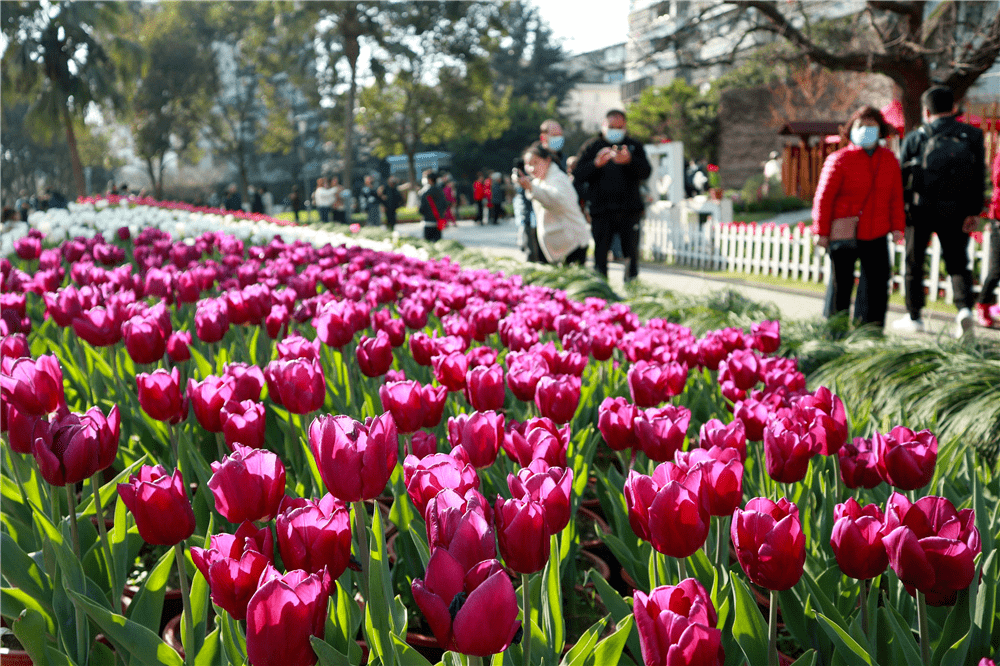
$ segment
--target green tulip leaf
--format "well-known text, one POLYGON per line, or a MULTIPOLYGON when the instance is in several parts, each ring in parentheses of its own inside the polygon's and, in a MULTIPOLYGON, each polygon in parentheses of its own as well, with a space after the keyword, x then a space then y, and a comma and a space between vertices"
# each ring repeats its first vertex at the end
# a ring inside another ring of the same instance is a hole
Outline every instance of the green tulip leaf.
POLYGON ((315 636, 311 636, 310 640, 312 647, 318 658, 318 662, 319 666, 354 666, 349 657, 321 639, 315 636))
POLYGON ((631 632, 634 621, 634 616, 630 615, 617 623, 615 632, 599 642, 596 648, 594 662, 595 666, 605 664, 614 664, 618 663, 627 640, 631 632))
POLYGON ((82 595, 72 590, 67 590, 68 594, 75 605, 84 610, 122 654, 126 653, 139 660, 141 664, 152 666, 183 666, 183 661, 177 653, 163 642, 157 634, 145 627, 101 607, 82 595))
POLYGON ((817 655, 816 650, 810 649, 793 662, 790 666, 815 666, 817 655))
MULTIPOLYGON (((980 646, 988 650, 991 643, 997 615, 996 600, 996 585, 987 584, 977 586, 972 622, 972 644, 975 648, 980 646)), ((983 581, 998 581, 998 560, 997 551, 992 551, 982 561, 983 581)), ((978 585, 975 580, 973 586, 978 585)))
MULTIPOLYGON (((626 618, 633 615, 633 607, 630 600, 623 599, 597 571, 592 569, 587 573, 587 580, 594 584, 602 603, 609 612, 613 621, 619 623, 626 618)), ((627 644, 631 652, 637 655, 641 653, 638 631, 634 626, 627 636, 627 644)))
POLYGON ((174 548, 169 548, 158 561, 141 586, 129 606, 127 616, 133 622, 155 632, 159 630, 166 589, 166 585, 175 557, 175 552, 174 548))
POLYGON ((204 641, 195 658, 194 662, 194 666, 214 666, 222 661, 221 642, 221 628, 218 627, 205 637, 204 641))
MULTIPOLYGON (((956 604, 950 608, 948 615, 940 634, 937 638, 939 643, 933 653, 931 661, 932 666, 940 666, 945 653, 951 650, 956 646, 970 637, 970 597, 968 589, 958 590, 956 604)), ((976 576, 970 585, 979 585, 976 576)))
POLYGON ((963 666, 966 662, 966 656, 970 647, 970 643, 971 631, 953 644, 942 654, 940 662, 941 666, 963 666))
POLYGON ((768 628, 761 613, 756 604, 754 599, 745 583, 739 577, 732 577, 733 588, 734 614, 733 635, 750 664, 768 664, 768 628))
POLYGON ((52 602, 52 589, 48 576, 41 570, 36 561, 23 551, 13 539, 7 533, 0 533, 0 552, 4 553, 0 561, 0 569, 5 579, 35 600, 50 613, 52 602))
MULTIPOLYGON (((594 657, 594 649, 597 644, 600 637, 607 625, 608 616, 599 620, 586 630, 583 635, 579 638, 571 650, 569 650, 563 659, 560 666, 592 666, 594 657)), ((613 662, 601 662, 604 663, 615 663, 613 662)))
POLYGON ((817 613, 817 618, 826 632, 839 648, 837 652, 849 666, 872 666, 873 662, 869 650, 858 643, 848 632, 821 613, 817 613))
POLYGON ((545 629, 549 644, 555 655, 561 654, 565 644, 565 623, 562 611, 562 592, 560 571, 559 548, 557 539, 553 534, 550 538, 550 551, 549 560, 542 573, 543 591, 541 600, 542 616, 542 622, 545 629))
POLYGON ((231 664, 241 665, 245 663, 247 659, 245 638, 238 625, 227 611, 222 610, 217 607, 218 618, 225 618, 222 622, 222 643, 225 654, 231 664))
POLYGON ((394 634, 392 638, 396 655, 396 663, 400 666, 431 666, 431 663, 418 652, 404 641, 394 634))
POLYGON ((12 623, 12 629, 19 642, 35 664, 46 664, 46 636, 49 623, 40 612, 30 609, 25 609, 12 623))
POLYGON ((56 625, 50 609, 46 609, 40 604, 38 599, 26 590, 14 587, 2 587, 0 591, 0 606, 3 610, 4 617, 13 618, 19 617, 26 612, 33 614, 37 614, 43 618, 47 632, 53 636, 56 632, 56 625))
POLYGON ((918 664, 922 663, 920 647, 913 635, 913 633, 909 626, 892 606, 888 604, 882 607, 882 611, 888 622, 892 630, 895 640, 896 646, 906 659, 906 663, 918 664))

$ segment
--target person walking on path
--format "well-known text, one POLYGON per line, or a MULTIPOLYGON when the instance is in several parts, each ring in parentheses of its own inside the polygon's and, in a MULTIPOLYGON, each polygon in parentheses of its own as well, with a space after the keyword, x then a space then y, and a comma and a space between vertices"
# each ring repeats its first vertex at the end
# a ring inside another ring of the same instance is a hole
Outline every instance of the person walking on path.
POLYGON ((589 190, 592 231, 595 243, 595 269, 607 278, 607 258, 614 233, 621 235, 623 254, 630 261, 625 278, 627 282, 638 276, 638 247, 640 227, 644 206, 639 186, 651 175, 651 167, 641 143, 628 136, 625 112, 620 110, 611 110, 606 114, 601 133, 585 142, 579 151, 573 177, 587 183, 589 190))
POLYGON ((988 261, 988 273, 983 283, 980 295, 976 307, 977 321, 982 327, 991 328, 998 324, 991 314, 991 308, 997 304, 997 288, 1000 284, 1000 151, 997 151, 992 166, 992 196, 987 215, 990 227, 990 237, 988 261))
POLYGON ((329 188, 334 191, 332 202, 332 218, 335 223, 348 224, 348 217, 346 212, 345 201, 346 195, 348 194, 346 188, 340 185, 339 177, 335 176, 330 179, 329 188))
POLYGON ((423 186, 419 193, 420 199, 419 211, 424 219, 424 239, 433 242, 440 240, 446 223, 442 213, 446 206, 447 202, 441 189, 437 184, 438 177, 436 172, 429 169, 424 172, 422 181, 423 186))
POLYGON ((298 184, 293 184, 288 199, 289 205, 292 210, 295 222, 299 223, 299 215, 303 208, 303 200, 298 188, 298 184))
POLYGON ((258 214, 264 214, 264 206, 263 199, 260 187, 251 186, 251 213, 258 214))
POLYGON ((855 265, 860 259, 860 275, 854 318, 862 323, 884 327, 888 305, 890 266, 887 235, 891 232, 895 242, 902 240, 905 227, 901 170, 895 155, 878 142, 895 131, 884 119, 880 111, 872 106, 861 106, 840 130, 841 138, 850 144, 826 157, 819 179, 812 209, 813 233, 818 236, 818 245, 827 249, 832 265, 826 296, 824 315, 828 318, 849 310, 854 284, 855 265), (855 239, 830 240, 832 221, 857 217, 855 239))
POLYGON ((367 217, 366 222, 367 226, 381 226, 381 221, 380 200, 377 194, 374 184, 374 179, 372 175, 366 175, 364 178, 364 185, 361 191, 361 202, 365 209, 367 217))
POLYGON ((977 218, 982 209, 985 172, 985 150, 982 130, 956 121, 954 95, 948 87, 938 86, 925 91, 921 99, 924 124, 907 135, 901 147, 901 162, 907 218, 905 235, 906 251, 905 300, 909 316, 894 323, 893 328, 904 331, 920 331, 924 328, 921 313, 925 301, 923 280, 926 251, 932 232, 938 236, 946 269, 951 278, 955 306, 958 310, 955 334, 958 338, 973 329, 972 307, 975 301, 967 252, 969 236, 977 224, 977 218))
POLYGON ((227 195, 224 202, 224 207, 226 210, 235 211, 242 210, 242 198, 239 193, 237 185, 235 183, 231 183, 227 189, 227 195))
POLYGON ((378 194, 386 216, 386 225, 390 232, 394 231, 397 219, 397 210, 404 204, 404 199, 397 186, 398 181, 395 176, 390 176, 385 185, 379 188, 378 194))
POLYGON ((473 184, 473 198, 477 207, 476 224, 480 225, 484 223, 484 209, 487 198, 487 192, 486 190, 488 181, 482 172, 477 172, 476 179, 473 184))
POLYGON ((548 263, 559 264, 563 262, 583 265, 586 259, 589 237, 588 225, 579 205, 577 193, 568 175, 558 166, 558 154, 537 142, 527 149, 524 156, 525 172, 518 173, 518 182, 532 202, 537 226, 538 245, 548 263))
POLYGON ((328 180, 322 177, 317 179, 317 186, 313 193, 313 203, 319 213, 320 222, 326 224, 330 222, 331 212, 333 207, 337 192, 334 188, 329 186, 328 180))
POLYGON ((506 189, 502 180, 502 175, 498 172, 493 172, 490 178, 489 187, 489 223, 496 226, 505 213, 504 207, 504 203, 506 199, 506 189))

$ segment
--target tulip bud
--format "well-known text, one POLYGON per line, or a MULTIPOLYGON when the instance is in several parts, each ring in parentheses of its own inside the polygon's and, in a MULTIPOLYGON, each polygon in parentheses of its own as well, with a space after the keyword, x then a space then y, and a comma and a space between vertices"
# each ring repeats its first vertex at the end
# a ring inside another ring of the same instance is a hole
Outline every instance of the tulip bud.
POLYGON ((162 466, 141 466, 138 475, 131 475, 128 483, 118 483, 118 493, 134 518, 140 535, 148 544, 173 546, 191 536, 195 528, 195 517, 183 485, 183 475, 176 469, 170 477, 162 466))
POLYGON ((508 486, 514 499, 531 500, 538 503, 543 507, 547 529, 551 535, 560 532, 568 525, 570 518, 570 502, 572 494, 573 470, 568 468, 550 467, 542 461, 535 461, 527 468, 521 469, 516 476, 512 474, 508 474, 508 486))
POLYGON ((153 419, 174 424, 179 423, 187 417, 188 407, 188 398, 181 393, 179 371, 175 366, 169 373, 165 370, 159 369, 150 374, 141 373, 136 376, 138 391, 138 399, 143 411, 153 419))
POLYGON ((166 346, 167 355, 171 362, 180 363, 191 359, 190 347, 192 340, 191 332, 185 331, 176 331, 170 335, 167 341, 166 346))
POLYGON ((542 570, 549 559, 550 537, 544 508, 540 503, 526 499, 514 499, 506 500, 498 495, 495 505, 494 516, 497 533, 499 548, 507 567, 518 573, 529 574, 542 570))
POLYGON ((415 579, 412 584, 413 598, 427 620, 438 642, 444 649, 480 657, 503 652, 510 645, 522 624, 516 619, 518 614, 517 600, 512 583, 500 563, 495 560, 484 560, 466 572, 460 562, 445 549, 437 548, 432 553, 423 579, 415 579))
POLYGON ((788 590, 797 583, 803 573, 805 558, 805 537, 799 520, 797 506, 783 498, 776 503, 764 498, 755 498, 748 502, 745 510, 736 509, 730 530, 738 561, 753 584, 772 590, 788 590))
POLYGON ((222 340, 229 328, 230 324, 227 305, 224 300, 204 299, 198 303, 195 315, 195 335, 204 342, 213 343, 222 340))
POLYGON ((379 330, 373 339, 363 335, 356 349, 356 355, 359 367, 364 375, 368 377, 378 377, 383 375, 390 369, 393 359, 392 347, 388 335, 385 331, 379 330))
POLYGON ((926 486, 933 476, 937 457, 938 443, 936 437, 928 430, 916 432, 902 426, 896 426, 886 435, 874 433, 872 439, 872 446, 875 450, 876 464, 879 474, 886 483, 902 490, 915 490, 926 486))
POLYGON ((773 418, 763 430, 766 468, 769 476, 776 481, 784 483, 792 483, 800 481, 805 477, 810 461, 819 451, 819 445, 807 429, 808 425, 792 418, 773 418))
POLYGON ((612 398, 608 397, 601 402, 598 411, 598 428, 609 446, 614 450, 620 451, 639 446, 639 441, 635 433, 634 426, 636 418, 642 413, 636 406, 631 404, 623 397, 612 398))
POLYGON ((8 362, 0 374, 0 394, 6 403, 15 407, 20 412, 27 415, 40 416, 54 411, 61 405, 65 404, 62 370, 58 360, 54 355, 44 355, 34 359, 23 357, 8 362))
POLYGON ((721 641, 721 630, 716 628, 718 618, 710 597, 704 588, 696 579, 689 578, 682 581, 676 586, 663 586, 653 589, 649 595, 637 590, 634 596, 634 614, 639 634, 643 663, 649 666, 680 666, 689 665, 720 666, 726 661, 721 641))
POLYGON ((536 387, 535 398, 535 404, 542 416, 560 424, 568 423, 573 417, 579 405, 581 394, 581 381, 579 377, 568 375, 561 375, 556 377, 544 377, 540 379, 536 387))
POLYGON ((222 432, 221 411, 224 405, 232 399, 233 389, 233 382, 220 377, 208 376, 201 382, 197 382, 193 379, 188 379, 187 396, 196 417, 201 426, 210 432, 222 432))
POLYGON ((882 479, 877 468, 876 457, 871 440, 858 437, 854 439, 852 443, 845 444, 838 452, 840 467, 840 475, 846 487, 854 489, 859 488, 872 489, 882 483, 882 479))
POLYGON ((434 454, 421 458, 411 455, 403 461, 404 477, 408 495, 419 513, 424 516, 428 504, 438 493, 445 489, 453 490, 463 497, 468 490, 479 488, 479 478, 473 466, 466 460, 460 459, 452 454, 434 454))
POLYGON ((503 409, 505 394, 505 386, 503 376, 503 368, 499 365, 473 367, 467 372, 467 379, 466 398, 475 410, 482 412, 503 409))
POLYGON ((264 449, 253 449, 235 443, 233 453, 222 461, 211 463, 213 474, 208 484, 215 498, 216 507, 220 514, 232 523, 241 523, 245 521, 264 521, 273 519, 284 496, 286 475, 284 466, 276 454, 264 449))
POLYGON ((255 666, 307 666, 315 663, 317 658, 310 641, 311 635, 323 639, 332 582, 328 571, 310 574, 302 570, 294 570, 282 575, 269 566, 261 578, 260 586, 248 603, 246 626, 246 647, 248 660, 255 666))
POLYGON ((117 455, 120 436, 120 416, 117 406, 113 406, 107 418, 97 407, 93 407, 84 414, 68 413, 58 415, 49 427, 50 437, 40 436, 41 432, 35 429, 36 437, 32 444, 32 451, 42 476, 50 485, 59 486, 78 483, 111 466, 117 455))
POLYGON ((450 391, 459 391, 465 389, 468 360, 463 353, 456 351, 447 354, 440 354, 432 358, 435 376, 438 382, 450 391))
POLYGON ((448 432, 449 442, 452 448, 461 445, 468 455, 471 464, 479 470, 491 466, 495 461, 504 438, 504 415, 491 412, 475 412, 471 415, 461 414, 448 419, 448 432))
POLYGON ((876 504, 872 504, 862 507, 851 497, 846 503, 836 505, 834 512, 835 522, 831 537, 830 543, 839 566, 845 575, 860 580, 867 580, 882 574, 888 565, 888 557, 882 540, 885 533, 883 529, 883 514, 876 504))
POLYGON ((642 451, 653 461, 664 461, 671 460, 676 452, 682 448, 690 422, 691 411, 682 406, 667 405, 661 408, 650 408, 641 413, 635 420, 634 428, 642 451))
POLYGON ((281 512, 276 518, 275 525, 280 553, 286 569, 302 569, 311 573, 320 573, 325 567, 333 578, 339 578, 349 564, 351 548, 350 512, 344 504, 328 493, 321 500, 305 500, 301 506, 283 504, 281 512))
POLYGON ((362 423, 355 421, 348 416, 322 416, 315 419, 309 427, 309 441, 324 483, 333 496, 345 502, 355 502, 375 498, 383 492, 398 459, 398 433, 391 414, 385 414, 362 423))
POLYGON ((284 406, 289 412, 297 414, 307 414, 322 408, 326 395, 326 385, 322 367, 318 361, 300 358, 286 361, 281 360, 271 361, 265 369, 264 373, 270 397, 278 404, 284 406))
POLYGON ((388 382, 379 387, 379 396, 384 411, 390 412, 399 432, 404 433, 413 433, 423 427, 424 417, 422 390, 421 383, 414 381, 388 382))
POLYGON ((161 360, 166 350, 166 337, 160 327, 155 321, 142 316, 134 316, 122 325, 122 334, 128 354, 136 364, 143 364, 154 363, 161 360))
POLYGON ((432 455, 437 453, 437 439, 434 434, 423 430, 418 430, 411 435, 410 444, 412 454, 419 459, 432 455))

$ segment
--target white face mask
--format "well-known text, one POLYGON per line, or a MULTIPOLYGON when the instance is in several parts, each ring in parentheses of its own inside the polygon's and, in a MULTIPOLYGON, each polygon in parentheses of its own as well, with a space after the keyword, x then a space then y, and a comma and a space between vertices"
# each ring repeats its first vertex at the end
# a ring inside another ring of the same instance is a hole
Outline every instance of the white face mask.
POLYGON ((876 145, 879 139, 879 128, 874 126, 860 125, 855 125, 851 131, 851 142, 863 148, 870 148, 876 145))
POLYGON ((625 138, 625 129, 605 127, 603 132, 606 140, 612 144, 618 144, 625 138))

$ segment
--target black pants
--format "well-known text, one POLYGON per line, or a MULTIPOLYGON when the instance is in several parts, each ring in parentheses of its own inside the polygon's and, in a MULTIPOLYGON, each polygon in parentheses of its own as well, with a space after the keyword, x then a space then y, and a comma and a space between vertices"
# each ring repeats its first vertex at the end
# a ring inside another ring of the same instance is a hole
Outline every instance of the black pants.
POLYGON ((442 235, 441 230, 439 229, 436 221, 426 221, 425 219, 423 229, 423 235, 424 239, 431 242, 435 242, 442 239, 442 235))
POLYGON ((997 303, 996 289, 1000 284, 1000 221, 991 220, 991 236, 989 250, 989 263, 988 273, 983 283, 982 288, 978 302, 983 304, 990 305, 997 303))
POLYGON ((830 251, 832 268, 825 300, 824 314, 827 318, 849 310, 854 286, 855 265, 860 259, 860 275, 854 313, 854 318, 863 324, 875 324, 884 328, 888 299, 890 268, 887 240, 884 236, 873 240, 858 240, 855 247, 845 247, 834 244, 830 251))
MULTIPOLYGON (((964 218, 943 219, 934 224, 922 220, 906 227, 905 234, 906 267, 905 286, 905 300, 907 309, 912 319, 919 319, 925 300, 923 280, 926 252, 932 233, 937 233, 946 269, 951 278, 953 293, 953 302, 957 308, 971 308, 974 303, 974 295, 972 291, 972 275, 969 267, 968 252, 969 235, 961 231, 964 218)), ((937 289, 937 285, 931 285, 930 289, 937 289)))
POLYGON ((626 281, 633 279, 638 276, 638 252, 639 232, 642 215, 641 211, 627 211, 592 213, 592 233, 595 243, 595 268, 602 275, 607 277, 607 257, 615 234, 620 235, 623 254, 629 261, 625 277, 626 281))
POLYGON ((332 216, 333 222, 337 223, 346 224, 347 222, 347 215, 345 209, 332 209, 332 216))
POLYGON ((324 224, 329 223, 331 214, 331 207, 325 206, 319 206, 318 209, 320 220, 320 222, 324 224))
POLYGON ((476 220, 476 224, 479 225, 483 224, 484 210, 484 200, 479 198, 476 202, 477 209, 476 220))
POLYGON ((587 254, 587 246, 581 246, 567 255, 564 261, 565 265, 577 264, 582 267, 585 263, 587 254))
POLYGON ((389 231, 393 231, 396 224, 397 218, 397 213, 396 209, 386 208, 385 212, 386 214, 386 225, 389 231))

